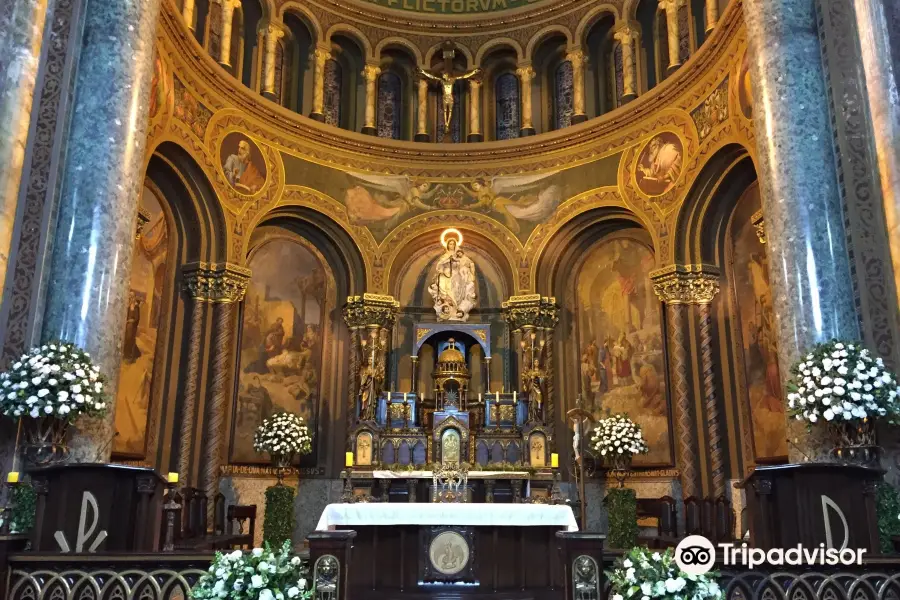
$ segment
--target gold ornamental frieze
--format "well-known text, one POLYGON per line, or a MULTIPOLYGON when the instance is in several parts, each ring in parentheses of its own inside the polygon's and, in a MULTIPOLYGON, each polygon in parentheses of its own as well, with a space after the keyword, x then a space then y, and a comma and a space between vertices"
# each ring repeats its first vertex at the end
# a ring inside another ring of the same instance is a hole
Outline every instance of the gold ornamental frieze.
POLYGON ((252 272, 248 268, 229 263, 221 264, 198 262, 188 264, 183 267, 183 285, 188 294, 197 301, 223 304, 243 301, 252 272))
POLYGON ((720 285, 719 281, 720 275, 719 269, 711 265, 671 265, 649 273, 657 297, 664 303, 672 305, 680 304, 691 305, 710 304, 718 293, 720 285))

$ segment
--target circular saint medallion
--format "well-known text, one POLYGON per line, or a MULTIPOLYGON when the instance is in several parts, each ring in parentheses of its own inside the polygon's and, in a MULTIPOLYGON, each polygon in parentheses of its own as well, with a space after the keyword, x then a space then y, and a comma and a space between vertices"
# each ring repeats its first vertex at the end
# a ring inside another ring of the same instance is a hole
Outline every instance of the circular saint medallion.
POLYGON ((464 569, 468 563, 470 552, 467 542, 460 534, 450 531, 445 531, 436 536, 432 541, 429 550, 429 558, 434 569, 444 575, 455 575, 464 569))

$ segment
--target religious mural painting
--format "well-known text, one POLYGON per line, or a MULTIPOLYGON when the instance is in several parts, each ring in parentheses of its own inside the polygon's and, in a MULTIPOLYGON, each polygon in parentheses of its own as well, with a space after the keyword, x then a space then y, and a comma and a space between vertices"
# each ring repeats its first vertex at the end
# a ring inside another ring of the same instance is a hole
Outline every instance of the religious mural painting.
POLYGON ((157 353, 157 336, 162 315, 168 246, 168 233, 165 215, 158 198, 149 188, 144 187, 140 203, 142 215, 149 219, 143 226, 134 248, 123 347, 123 354, 116 400, 115 423, 116 436, 113 445, 114 454, 135 457, 144 455, 155 357, 157 353))
POLYGON ((165 66, 161 58, 157 57, 155 61, 148 107, 148 114, 150 119, 153 119, 166 104, 169 96, 171 95, 171 90, 168 84, 165 66))
POLYGON ((462 182, 445 182, 414 178, 404 175, 390 175, 343 171, 312 163, 283 153, 286 185, 313 187, 346 205, 348 221, 353 225, 366 227, 380 243, 391 231, 404 222, 418 215, 437 210, 461 210, 477 212, 495 220, 507 228, 523 243, 537 226, 548 219, 560 205, 573 196, 598 188, 615 186, 620 154, 615 154, 566 170, 524 175, 503 175, 462 182))
POLYGON ((586 409, 599 419, 608 413, 626 413, 641 426, 650 448, 650 454, 634 458, 636 465, 672 465, 670 414, 666 392, 664 344, 660 303, 652 290, 649 274, 656 264, 652 249, 630 237, 617 237, 595 244, 587 254, 575 278, 577 340, 580 357, 581 390, 586 409))
POLYGON ((745 381, 750 410, 755 457, 758 462, 773 462, 787 457, 786 421, 778 362, 774 315, 769 279, 768 263, 764 245, 760 242, 751 216, 761 208, 758 184, 754 184, 741 196, 732 218, 731 231, 735 301, 741 329, 745 381))
POLYGON ((683 144, 681 140, 675 133, 666 131, 656 135, 644 146, 639 155, 635 172, 635 181, 640 191, 649 196, 659 196, 664 194, 674 187, 683 169, 683 144))
POLYGON ((202 139, 206 129, 212 117, 212 111, 199 101, 182 83, 177 77, 174 80, 174 114, 177 119, 181 121, 198 137, 202 139))
POLYGON ((257 193, 263 188, 266 182, 267 170, 265 160, 259 147, 255 142, 242 133, 238 132, 231 132, 224 138, 220 147, 220 153, 221 163, 225 177, 231 186, 240 193, 250 195, 257 193))
POLYGON ((253 450, 253 434, 265 418, 282 411, 292 412, 304 418, 312 431, 316 431, 319 404, 323 325, 325 317, 327 284, 326 269, 317 253, 296 240, 284 238, 267 241, 253 253, 248 265, 253 272, 244 303, 240 341, 239 377, 232 446, 232 461, 240 463, 266 463, 268 459, 253 450))

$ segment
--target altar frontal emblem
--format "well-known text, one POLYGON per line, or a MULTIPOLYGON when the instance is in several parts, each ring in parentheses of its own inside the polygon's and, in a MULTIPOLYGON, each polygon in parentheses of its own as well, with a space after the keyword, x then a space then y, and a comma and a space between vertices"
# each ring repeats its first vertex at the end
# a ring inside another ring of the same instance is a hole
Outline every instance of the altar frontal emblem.
POLYGON ((458 533, 451 531, 445 531, 434 537, 429 548, 429 559, 434 570, 446 576, 459 574, 468 565, 470 554, 470 549, 464 537, 458 533))

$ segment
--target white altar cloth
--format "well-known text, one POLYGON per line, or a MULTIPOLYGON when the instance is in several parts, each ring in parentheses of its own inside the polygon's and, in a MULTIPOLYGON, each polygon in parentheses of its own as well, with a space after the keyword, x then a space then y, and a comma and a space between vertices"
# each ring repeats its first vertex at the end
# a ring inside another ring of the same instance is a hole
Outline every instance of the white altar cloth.
MULTIPOLYGON (((375 479, 431 479, 433 476, 433 471, 427 470, 403 471, 379 470, 372 470, 371 477, 375 479)), ((524 471, 469 471, 467 475, 468 479, 532 479, 532 475, 528 472, 524 471)), ((364 473, 359 476, 366 477, 364 473)), ((354 477, 358 474, 354 472, 354 477)))
POLYGON ((571 531, 578 531, 578 526, 571 508, 566 505, 466 503, 337 503, 326 506, 317 525, 316 530, 327 530, 337 526, 422 525, 490 526, 559 526, 571 531))

